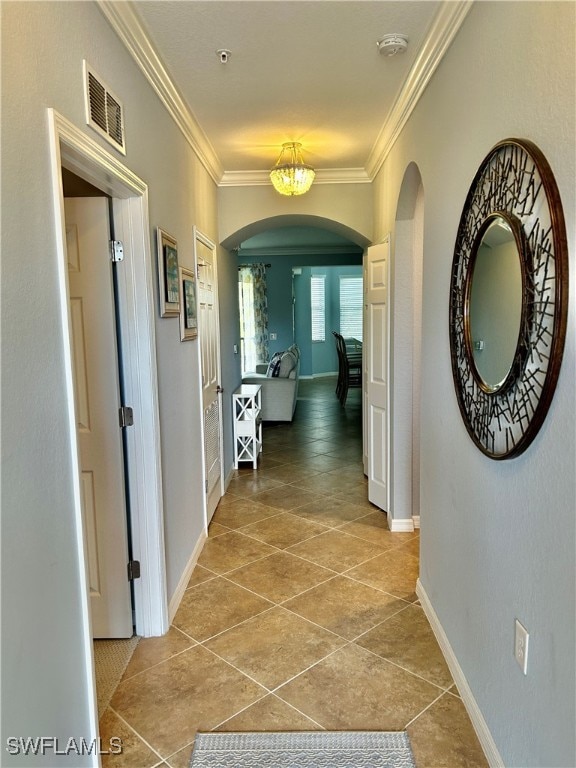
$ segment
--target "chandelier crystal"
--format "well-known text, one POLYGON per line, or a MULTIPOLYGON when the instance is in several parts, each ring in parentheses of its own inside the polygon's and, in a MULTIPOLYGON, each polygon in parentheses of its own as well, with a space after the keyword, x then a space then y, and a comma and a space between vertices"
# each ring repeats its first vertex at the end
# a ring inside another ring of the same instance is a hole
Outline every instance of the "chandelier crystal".
POLYGON ((312 167, 304 163, 301 150, 301 144, 297 142, 291 142, 282 144, 282 150, 276 164, 270 173, 270 178, 274 187, 280 194, 290 196, 305 194, 310 188, 315 178, 315 172, 312 167))

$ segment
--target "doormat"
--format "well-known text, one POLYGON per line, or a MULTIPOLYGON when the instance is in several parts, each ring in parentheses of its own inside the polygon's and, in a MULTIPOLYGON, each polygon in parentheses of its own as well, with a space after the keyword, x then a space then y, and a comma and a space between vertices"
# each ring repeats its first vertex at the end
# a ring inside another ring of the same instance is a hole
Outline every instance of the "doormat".
POLYGON ((315 732, 247 733, 197 733, 189 768, 395 768, 416 768, 407 732, 315 732))
POLYGON ((97 699, 99 718, 103 715, 116 689, 133 654, 140 637, 136 635, 129 639, 109 640, 93 640, 97 699))

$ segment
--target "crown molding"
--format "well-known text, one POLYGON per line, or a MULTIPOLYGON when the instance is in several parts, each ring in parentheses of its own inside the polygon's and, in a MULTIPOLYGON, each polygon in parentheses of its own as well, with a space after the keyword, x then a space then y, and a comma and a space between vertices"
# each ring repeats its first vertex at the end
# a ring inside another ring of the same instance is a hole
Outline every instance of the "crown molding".
POLYGON ((244 257, 258 257, 267 258, 271 256, 312 255, 319 255, 330 256, 343 255, 356 256, 362 254, 364 250, 362 247, 354 244, 349 244, 345 245, 304 245, 282 246, 264 246, 256 248, 241 248, 235 249, 237 254, 240 259, 244 257))
POLYGON ((208 138, 194 117, 190 109, 179 92, 150 40, 130 2, 115 2, 111 0, 95 0, 103 14, 140 68, 189 143, 202 164, 215 182, 219 183, 223 173, 220 161, 208 138))
POLYGON ((368 158, 366 170, 369 177, 372 181, 381 168, 386 158, 413 111, 428 83, 471 8, 475 0, 462 0, 458 2, 451 0, 444 0, 433 21, 420 51, 381 131, 368 158))
MULTIPOLYGON (((338 184, 349 183, 353 184, 366 183, 370 183, 371 179, 363 168, 336 168, 334 169, 316 169, 316 175, 314 181, 314 186, 321 184, 338 184)), ((270 170, 264 171, 225 171, 219 183, 220 186, 258 186, 263 185, 270 186, 270 170)))
MULTIPOLYGON (((270 184, 268 171, 224 171, 215 150, 175 85, 141 23, 130 1, 96 0, 97 5, 144 74, 213 180, 218 186, 254 186, 270 184)), ((444 0, 429 29, 426 39, 416 60, 368 157, 366 168, 330 169, 317 169, 314 184, 369 183, 373 181, 413 111, 433 74, 472 6, 474 0, 444 0)))

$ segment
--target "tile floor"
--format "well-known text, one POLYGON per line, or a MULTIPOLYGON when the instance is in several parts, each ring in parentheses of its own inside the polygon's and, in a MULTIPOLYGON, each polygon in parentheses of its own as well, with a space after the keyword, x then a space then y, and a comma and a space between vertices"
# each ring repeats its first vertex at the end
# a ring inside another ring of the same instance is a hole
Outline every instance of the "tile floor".
POLYGON ((362 471, 360 391, 352 389, 344 409, 335 398, 333 378, 301 382, 296 417, 291 424, 267 425, 264 431, 264 449, 256 472, 251 467, 237 471, 214 516, 207 541, 167 636, 141 640, 101 722, 101 737, 118 736, 123 739, 124 753, 103 761, 118 768, 187 767, 196 730, 409 730, 418 768, 483 768, 487 765, 458 693, 415 594, 419 551, 419 533, 391 534, 384 514, 367 501, 366 481, 362 471))

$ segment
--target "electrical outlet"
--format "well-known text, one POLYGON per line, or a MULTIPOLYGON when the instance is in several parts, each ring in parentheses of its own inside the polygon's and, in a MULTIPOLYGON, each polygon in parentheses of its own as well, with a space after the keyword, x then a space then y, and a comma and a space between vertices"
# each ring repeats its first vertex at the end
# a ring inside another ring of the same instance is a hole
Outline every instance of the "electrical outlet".
POLYGON ((515 622, 515 640, 514 651, 516 660, 525 676, 527 673, 528 650, 529 638, 529 634, 525 627, 516 619, 515 622))
POLYGON ((269 336, 270 340, 273 341, 277 340, 277 333, 272 332, 269 336))

